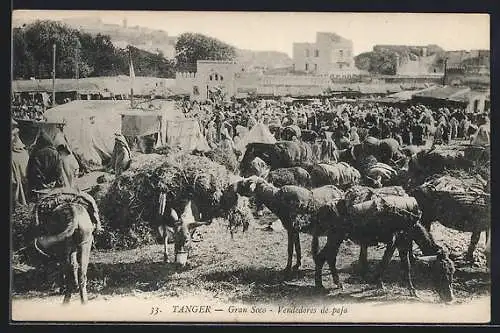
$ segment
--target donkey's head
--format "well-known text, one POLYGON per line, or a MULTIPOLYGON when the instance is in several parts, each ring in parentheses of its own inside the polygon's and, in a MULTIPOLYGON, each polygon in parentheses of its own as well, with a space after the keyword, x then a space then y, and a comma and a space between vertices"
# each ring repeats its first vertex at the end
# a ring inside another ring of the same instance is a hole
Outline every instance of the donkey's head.
POLYGON ((195 220, 192 209, 192 202, 193 201, 189 200, 185 203, 183 212, 179 218, 176 222, 174 226, 174 250, 176 257, 176 261, 182 265, 186 265, 187 257, 191 249, 192 236, 196 229, 201 226, 211 224, 208 222, 200 222, 195 220))
POLYGON ((453 262, 449 257, 447 249, 436 244, 431 234, 419 223, 417 223, 412 230, 414 240, 425 255, 418 257, 418 261, 426 263, 429 267, 431 272, 431 279, 433 283, 433 287, 440 297, 443 302, 451 302, 454 298, 452 285, 455 271, 455 267, 453 262))

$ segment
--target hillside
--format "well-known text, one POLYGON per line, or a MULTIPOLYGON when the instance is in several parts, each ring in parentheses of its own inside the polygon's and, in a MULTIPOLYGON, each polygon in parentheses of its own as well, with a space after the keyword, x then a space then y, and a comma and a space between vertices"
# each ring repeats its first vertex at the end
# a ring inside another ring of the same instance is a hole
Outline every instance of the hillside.
POLYGON ((271 51, 256 51, 241 49, 237 49, 237 61, 242 64, 247 68, 261 68, 272 69, 279 68, 290 67, 294 64, 292 60, 285 52, 271 51))
POLYGON ((161 53, 166 59, 173 59, 175 56, 175 48, 176 38, 168 35, 167 31, 159 30, 155 30, 143 27, 135 26, 128 26, 125 20, 122 25, 114 24, 109 24, 103 23, 99 18, 91 18, 65 19, 61 21, 71 27, 93 35, 100 34, 109 36, 112 42, 115 47, 124 48, 129 45, 142 50, 157 54, 161 53))
MULTIPOLYGON (((116 47, 112 42, 109 36, 101 34, 92 34, 55 21, 37 21, 13 29, 13 69, 14 79, 47 78, 51 77, 52 57, 52 49, 50 45, 55 44, 57 48, 56 53, 56 73, 58 78, 74 78, 76 74, 75 65, 75 59, 78 54, 78 61, 79 77, 90 77, 105 76, 128 75, 129 71, 129 52, 125 49, 116 47)), ((174 63, 166 59, 159 54, 148 52, 131 46, 130 54, 134 60, 135 74, 139 76, 151 76, 163 78, 171 78, 175 77, 174 63)))

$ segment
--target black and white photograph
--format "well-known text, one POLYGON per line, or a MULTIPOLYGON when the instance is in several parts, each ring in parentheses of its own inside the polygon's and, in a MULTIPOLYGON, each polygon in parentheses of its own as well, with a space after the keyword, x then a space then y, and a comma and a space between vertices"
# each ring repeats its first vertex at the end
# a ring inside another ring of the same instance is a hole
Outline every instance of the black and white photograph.
POLYGON ((10 321, 19 322, 284 323, 489 323, 491 319, 490 15, 468 13, 268 12, 59 10, 16 10, 12 11, 11 58, 10 321))

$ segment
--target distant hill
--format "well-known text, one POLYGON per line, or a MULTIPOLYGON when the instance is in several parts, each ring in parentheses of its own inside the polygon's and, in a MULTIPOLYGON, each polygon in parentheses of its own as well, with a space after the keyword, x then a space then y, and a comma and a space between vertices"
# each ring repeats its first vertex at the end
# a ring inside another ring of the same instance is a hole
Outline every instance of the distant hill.
POLYGON ((242 49, 237 49, 237 61, 247 68, 251 68, 272 69, 289 67, 293 66, 293 61, 287 54, 283 52, 273 51, 257 51, 242 49))
MULTIPOLYGON (((78 73, 80 78, 87 77, 129 75, 129 51, 114 46, 109 36, 101 34, 92 34, 55 21, 36 21, 13 29, 12 37, 13 53, 13 73, 14 79, 28 79, 32 77, 43 79, 51 77, 52 63, 52 44, 57 45, 56 60, 56 74, 58 78, 74 78, 76 74, 75 61, 78 49, 78 73)), ((159 54, 149 52, 130 46, 130 53, 134 61, 135 75, 140 76, 148 76, 164 78, 175 78, 175 64, 159 54)))
POLYGON ((167 32, 162 30, 155 30, 143 27, 135 26, 128 26, 125 20, 122 25, 114 24, 108 24, 104 23, 98 18, 88 17, 90 18, 73 18, 63 19, 62 22, 71 27, 94 35, 101 34, 109 36, 114 46, 118 48, 124 48, 129 45, 142 50, 157 54, 161 53, 166 59, 173 59, 175 56, 175 49, 176 37, 169 36, 167 32))
MULTIPOLYGON (((136 26, 128 26, 125 20, 121 25, 104 23, 98 18, 88 17, 82 18, 73 18, 63 19, 61 22, 71 27, 93 35, 101 34, 109 36, 114 46, 122 49, 130 45, 136 48, 152 53, 160 53, 167 59, 173 59, 175 56, 175 45, 178 37, 171 36, 165 31, 136 26)), ((287 67, 292 66, 293 61, 286 53, 274 51, 256 51, 240 49, 237 52, 237 60, 247 68, 266 68, 270 69, 287 67)))

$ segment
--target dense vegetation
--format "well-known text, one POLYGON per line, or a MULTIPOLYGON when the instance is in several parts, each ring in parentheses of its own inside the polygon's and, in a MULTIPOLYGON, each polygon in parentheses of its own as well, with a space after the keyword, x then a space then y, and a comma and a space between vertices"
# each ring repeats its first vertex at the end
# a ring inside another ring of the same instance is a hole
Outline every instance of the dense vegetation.
POLYGON ((177 66, 180 71, 196 71, 196 60, 234 60, 236 57, 236 49, 232 46, 214 38, 195 33, 183 33, 178 37, 176 44, 176 56, 177 66))
POLYGON ((76 78, 76 63, 78 62, 79 77, 129 75, 129 53, 133 60, 134 68, 136 76, 149 76, 169 78, 173 78, 177 70, 188 70, 196 71, 196 60, 234 60, 236 53, 234 47, 213 38, 198 34, 185 33, 180 36, 176 45, 176 51, 180 52, 175 61, 165 59, 162 52, 155 54, 130 46, 124 50, 114 46, 109 36, 100 34, 92 35, 69 27, 61 23, 52 21, 38 21, 13 30, 13 79, 50 78, 52 69, 52 45, 56 44, 56 75, 60 78, 76 78))

